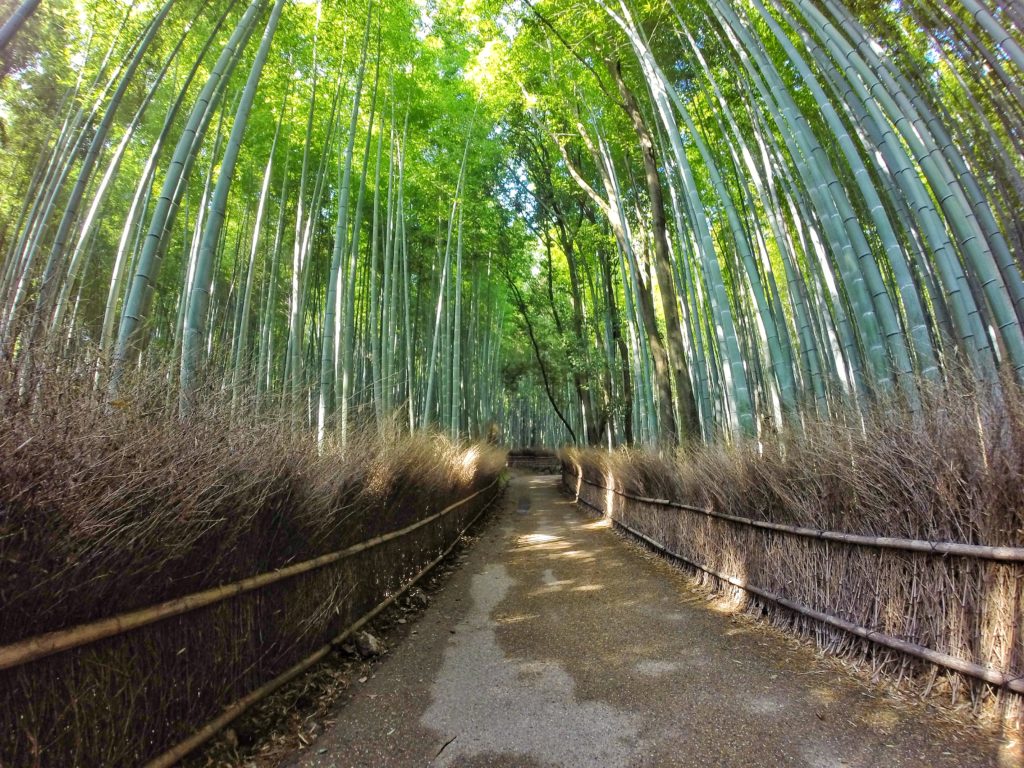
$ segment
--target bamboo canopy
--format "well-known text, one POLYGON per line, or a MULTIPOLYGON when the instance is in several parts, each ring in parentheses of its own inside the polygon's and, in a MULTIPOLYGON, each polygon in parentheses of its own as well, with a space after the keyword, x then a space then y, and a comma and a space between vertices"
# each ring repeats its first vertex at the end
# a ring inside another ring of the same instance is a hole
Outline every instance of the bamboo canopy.
POLYGON ((496 424, 510 443, 671 444, 776 430, 842 409, 892 401, 916 410, 922 388, 957 377, 1024 379, 1024 231, 1016 213, 1024 206, 1024 97, 1020 13, 988 3, 914 0, 871 9, 838 2, 711 0, 690 4, 599 0, 587 8, 557 1, 420 9, 413 3, 324 5, 255 0, 202 13, 203 0, 182 0, 119 12, 104 0, 90 0, 73 20, 28 0, 0 23, 0 99, 6 116, 0 204, 0 339, 30 390, 36 358, 68 354, 85 365, 116 402, 125 372, 167 369, 185 415, 199 388, 214 386, 293 410, 295 424, 346 440, 353 424, 401 422, 409 431, 440 428, 456 436, 482 436, 496 424), (62 47, 48 44, 57 25, 70 31, 62 47))

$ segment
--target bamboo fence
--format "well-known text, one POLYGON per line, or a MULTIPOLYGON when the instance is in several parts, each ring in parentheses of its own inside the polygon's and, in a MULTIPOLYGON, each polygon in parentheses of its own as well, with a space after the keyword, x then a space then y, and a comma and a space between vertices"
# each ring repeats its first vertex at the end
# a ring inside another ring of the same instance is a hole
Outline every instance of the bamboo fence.
POLYGON ((500 477, 468 496, 413 523, 327 555, 118 616, 30 638, 0 648, 0 766, 172 765, 254 704, 324 658, 337 645, 397 599, 450 552, 462 535, 500 494, 500 477))
MULTIPOLYGON (((590 478, 585 467, 566 461, 562 473, 563 485, 580 501, 654 549, 693 568, 713 586, 731 585, 753 599, 756 604, 801 632, 812 635, 828 650, 857 655, 905 675, 908 661, 926 662, 950 673, 948 683, 954 691, 966 685, 978 698, 999 704, 999 711, 1020 713, 1020 694, 1024 694, 1024 640, 1021 635, 1024 594, 1024 548, 987 546, 829 531, 748 518, 668 500, 631 494, 617 488, 613 477, 590 478), (977 696, 981 683, 992 687, 988 696, 977 696)), ((920 665, 910 673, 931 691, 936 678, 920 665)))

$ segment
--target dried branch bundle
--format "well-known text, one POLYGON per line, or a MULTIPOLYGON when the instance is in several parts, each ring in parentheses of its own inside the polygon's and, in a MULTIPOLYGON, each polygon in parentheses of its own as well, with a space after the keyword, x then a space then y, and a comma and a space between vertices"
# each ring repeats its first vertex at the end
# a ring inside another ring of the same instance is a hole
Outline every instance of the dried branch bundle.
MULTIPOLYGON (((251 412, 208 388, 195 401, 187 420, 179 420, 166 383, 138 380, 117 403, 106 403, 86 374, 51 372, 29 398, 19 387, 18 370, 0 365, 0 612, 0 645, 133 610, 314 558, 409 525, 490 483, 504 467, 504 453, 490 446, 460 446, 440 436, 350 432, 344 453, 329 444, 318 452, 315 436, 299 433, 286 415, 251 412)), ((488 499, 482 497, 463 510, 327 567, 117 636, 0 672, 0 763, 16 765, 136 765, 188 736, 198 726, 324 644, 436 557, 488 499)))

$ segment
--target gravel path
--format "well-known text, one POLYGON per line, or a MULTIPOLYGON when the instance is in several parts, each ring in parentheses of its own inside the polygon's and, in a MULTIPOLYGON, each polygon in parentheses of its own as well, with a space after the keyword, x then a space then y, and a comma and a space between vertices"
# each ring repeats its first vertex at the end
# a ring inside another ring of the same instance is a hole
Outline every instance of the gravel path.
POLYGON ((809 648, 750 620, 719 611, 693 590, 679 571, 614 534, 603 521, 587 517, 559 492, 557 477, 523 476, 513 479, 503 508, 446 586, 368 682, 358 686, 331 728, 287 765, 296 768, 366 766, 561 766, 579 768, 587 766, 1011 766, 1020 762, 993 739, 948 728, 932 718, 924 708, 878 694, 829 663, 818 660, 809 648))

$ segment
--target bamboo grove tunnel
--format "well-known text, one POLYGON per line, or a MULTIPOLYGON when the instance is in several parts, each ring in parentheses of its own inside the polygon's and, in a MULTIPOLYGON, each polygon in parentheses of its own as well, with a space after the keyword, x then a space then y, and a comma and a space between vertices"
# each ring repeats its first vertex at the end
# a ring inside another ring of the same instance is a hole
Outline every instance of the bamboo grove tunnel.
MULTIPOLYGON (((1019 729, 1024 652, 1024 149, 1024 9, 1004 0, 698 0, 353 0, 12 0, 0 6, 0 607, 0 703, 13 752, 0 744, 0 765, 134 764, 152 759, 239 700, 388 606, 402 606, 486 508, 498 507, 506 462, 529 499, 526 471, 557 471, 574 499, 638 541, 664 551, 722 590, 737 589, 788 626, 828 647, 912 680, 951 669, 944 693, 1019 729), (178 636, 201 633, 236 667, 228 684, 197 665, 179 675, 209 706, 205 720, 171 697, 145 711, 138 741, 116 748, 116 728, 86 744, 71 724, 129 674, 167 657, 178 636), (145 612, 137 639, 103 635, 88 664, 55 656, 53 635, 145 612), (237 586, 247 646, 223 628, 237 586), (54 693, 29 716, 17 703, 55 689, 66 684, 70 708, 54 693), (806 556, 787 536, 831 543, 806 556), (250 640, 269 610, 268 643, 250 640), (877 659, 868 636, 893 639, 877 659)), ((544 520, 563 542, 587 542, 540 480, 544 520)), ((515 594, 515 557, 472 588, 515 594)), ((529 537, 527 521, 496 529, 529 537)))
POLYGON ((14 9, 4 28, 3 344, 31 370, 30 349, 92 365, 114 399, 124 372, 166 370, 186 403, 203 384, 287 405, 322 435, 393 418, 412 431, 432 424, 459 436, 500 432, 512 444, 652 444, 761 433, 804 418, 889 399, 915 409, 922 385, 961 375, 1020 378, 1024 361, 1021 209, 1021 20, 1015 4, 896 2, 880 8, 834 3, 657 5, 410 2, 336 6, 307 2, 218 6, 174 0, 152 8, 104 1, 75 7, 29 1, 14 9))

